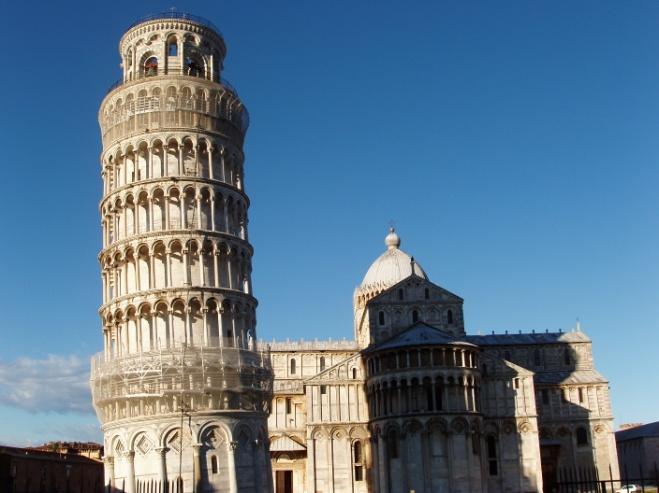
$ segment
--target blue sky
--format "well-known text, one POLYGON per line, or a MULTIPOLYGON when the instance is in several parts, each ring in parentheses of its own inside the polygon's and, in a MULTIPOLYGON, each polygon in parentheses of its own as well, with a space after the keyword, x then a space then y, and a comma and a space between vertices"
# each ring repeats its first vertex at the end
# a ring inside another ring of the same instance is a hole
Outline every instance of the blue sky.
MULTIPOLYGON (((417 258, 434 282, 464 297, 467 332, 572 329, 578 316, 585 332, 593 338, 596 367, 610 380, 617 423, 659 420, 656 351, 659 346, 659 212, 657 194, 659 183, 659 4, 655 2, 553 1, 531 2, 319 2, 180 2, 178 9, 207 17, 220 27, 228 46, 225 73, 249 107, 252 123, 246 142, 246 189, 251 198, 250 238, 254 246, 254 291, 259 300, 258 331, 262 338, 352 337, 352 291, 382 249, 387 226, 393 219, 403 240, 402 248, 417 258)), ((139 16, 168 9, 171 2, 63 2, 38 4, 5 3, 0 21, 7 54, 1 76, 0 145, 4 190, 0 218, 4 231, 0 245, 0 438, 0 443, 38 443, 51 439, 100 438, 85 385, 89 356, 101 349, 99 268, 96 257, 100 247, 100 142, 96 111, 107 89, 119 76, 117 45, 123 30, 139 16)))

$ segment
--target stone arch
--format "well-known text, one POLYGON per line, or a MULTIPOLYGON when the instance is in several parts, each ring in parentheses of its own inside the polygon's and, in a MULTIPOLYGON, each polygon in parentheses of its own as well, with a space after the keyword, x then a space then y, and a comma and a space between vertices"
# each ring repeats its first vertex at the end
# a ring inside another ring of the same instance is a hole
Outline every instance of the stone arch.
POLYGON ((209 143, 208 139, 204 138, 199 138, 197 145, 197 158, 199 175, 201 178, 208 179, 210 178, 212 169, 209 157, 209 149, 211 144, 209 143))
MULTIPOLYGON (((165 146, 160 138, 155 138, 150 144, 151 169, 149 170, 151 178, 159 178, 167 176, 167 170, 165 166, 165 146)), ((155 114, 160 114, 156 112, 155 114)))
POLYGON ((220 313, 220 303, 215 297, 211 297, 206 300, 205 307, 207 311, 207 318, 208 342, 210 346, 220 346, 220 336, 221 338, 219 321, 220 313))
POLYGON ((154 344, 155 348, 163 348, 170 347, 171 343, 171 334, 169 316, 169 307, 166 301, 161 299, 154 303, 154 344))
POLYGON ((327 436, 325 430, 321 428, 313 428, 311 432, 311 435, 312 439, 317 440, 322 440, 326 438, 327 436))
POLYGON ((120 457, 127 451, 123 440, 119 435, 115 435, 111 440, 111 447, 112 455, 120 457))
POLYGON ((145 77, 149 77, 158 75, 161 69, 159 65, 159 60, 156 53, 153 51, 148 51, 144 53, 140 59, 139 68, 140 72, 140 76, 145 77))
POLYGON ((173 335, 172 340, 172 346, 180 346, 188 341, 187 328, 186 323, 187 317, 186 308, 186 304, 184 300, 180 298, 177 298, 171 302, 171 307, 172 315, 171 313, 172 326, 171 330, 173 335))
POLYGON ((451 428, 452 432, 462 434, 469 434, 469 423, 465 418, 461 417, 455 417, 451 422, 451 428))
POLYGON ((135 432, 130 440, 130 450, 136 452, 136 459, 138 455, 144 456, 146 455, 155 448, 154 440, 152 438, 149 433, 143 430, 138 430, 140 431, 135 432))
POLYGON ((202 309, 202 303, 195 297, 188 300, 188 312, 190 331, 190 337, 189 344, 196 346, 204 345, 205 339, 202 309))

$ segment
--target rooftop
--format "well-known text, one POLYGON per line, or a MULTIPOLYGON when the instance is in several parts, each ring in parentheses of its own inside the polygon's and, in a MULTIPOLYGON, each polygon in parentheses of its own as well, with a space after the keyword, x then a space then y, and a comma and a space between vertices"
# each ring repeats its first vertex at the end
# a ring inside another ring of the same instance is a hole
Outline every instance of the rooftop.
POLYGON ((140 18, 131 24, 127 29, 127 31, 138 25, 144 23, 163 19, 174 20, 180 20, 192 22, 209 28, 215 31, 220 36, 222 36, 220 30, 209 20, 203 17, 187 13, 174 10, 152 14, 149 14, 140 18))
POLYGON ((411 327, 389 339, 379 344, 372 346, 366 350, 367 352, 401 348, 408 346, 447 345, 474 346, 469 342, 456 338, 434 327, 428 325, 422 322, 419 322, 411 327))
POLYGON ((597 370, 568 370, 564 371, 540 371, 535 374, 535 384, 550 384, 552 385, 559 384, 577 385, 599 383, 606 383, 607 381, 597 370))
POLYGON ((467 335, 465 339, 474 344, 481 346, 512 345, 510 344, 519 345, 543 344, 558 343, 591 342, 591 339, 584 333, 580 331, 562 332, 550 332, 513 333, 495 334, 495 333, 484 335, 467 335))
POLYGON ((615 432, 615 437, 617 442, 634 439, 649 437, 659 437, 659 421, 650 423, 636 427, 615 432))

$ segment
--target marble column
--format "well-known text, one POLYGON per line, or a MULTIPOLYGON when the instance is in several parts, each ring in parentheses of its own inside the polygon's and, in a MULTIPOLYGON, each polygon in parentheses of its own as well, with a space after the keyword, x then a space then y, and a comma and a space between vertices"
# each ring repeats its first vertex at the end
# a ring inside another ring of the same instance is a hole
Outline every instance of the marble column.
POLYGON ((166 464, 166 454, 169 449, 165 447, 159 447, 154 450, 160 455, 159 480, 161 485, 161 493, 168 493, 167 465, 166 464))
POLYGON ((315 438, 308 438, 307 441, 307 491, 313 492, 317 491, 316 486, 316 480, 315 473, 316 469, 315 452, 315 438))
POLYGON ((194 493, 198 493, 201 492, 202 483, 201 472, 201 457, 200 450, 203 444, 192 444, 193 452, 193 489, 194 493))
POLYGON ((378 463, 379 485, 380 486, 379 491, 381 493, 389 493, 388 475, 386 456, 386 441, 385 436, 381 434, 378 438, 378 463))
POLYGON ((235 461, 236 450, 238 446, 238 442, 234 441, 233 440, 230 444, 229 451, 229 493, 238 493, 237 477, 236 472, 236 459, 235 461))
POLYGON ((128 451, 125 455, 126 460, 128 467, 128 474, 126 488, 126 493, 135 493, 135 474, 134 461, 135 451, 128 451))
POLYGON ((107 486, 110 492, 114 489, 114 456, 105 456, 103 459, 105 466, 105 486, 107 486))

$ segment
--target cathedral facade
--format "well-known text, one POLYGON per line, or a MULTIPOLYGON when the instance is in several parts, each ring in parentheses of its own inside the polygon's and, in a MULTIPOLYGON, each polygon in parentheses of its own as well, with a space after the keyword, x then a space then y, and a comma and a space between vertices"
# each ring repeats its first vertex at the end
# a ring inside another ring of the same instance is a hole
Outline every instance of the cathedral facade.
POLYGON ((274 392, 268 426, 275 493, 340 493, 531 492, 552 491, 560 468, 575 468, 608 478, 610 470, 617 477, 617 458, 608 383, 594 368, 590 339, 582 331, 478 335, 465 333, 462 298, 432 282, 420 265, 400 248, 400 238, 392 229, 385 239, 386 251, 371 265, 354 295, 354 340, 281 342, 270 343, 274 392))

